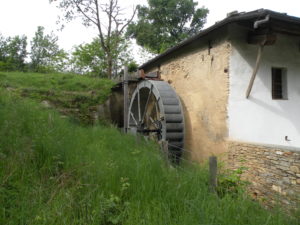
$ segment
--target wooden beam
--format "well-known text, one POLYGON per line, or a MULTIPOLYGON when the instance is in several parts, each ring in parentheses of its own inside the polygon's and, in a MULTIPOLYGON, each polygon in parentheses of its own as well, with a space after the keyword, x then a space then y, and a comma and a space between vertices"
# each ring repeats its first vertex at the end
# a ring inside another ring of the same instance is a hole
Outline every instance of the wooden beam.
POLYGON ((277 37, 277 35, 275 34, 260 34, 250 33, 248 36, 248 44, 269 45, 274 45, 276 41, 277 37))
POLYGON ((209 158, 209 183, 210 191, 214 193, 216 192, 217 184, 217 158, 216 156, 212 156, 210 157, 209 158))
POLYGON ((124 68, 123 85, 124 104, 124 111, 123 115, 124 117, 123 119, 124 133, 127 133, 128 125, 128 110, 129 102, 128 81, 128 68, 126 65, 124 68))
POLYGON ((143 69, 139 70, 139 78, 145 79, 145 74, 143 69))
POLYGON ((246 98, 249 98, 249 96, 251 92, 254 82, 257 72, 258 71, 261 60, 261 58, 264 46, 264 43, 260 45, 259 46, 256 62, 255 67, 252 74, 248 87, 246 93, 246 98))
POLYGON ((159 78, 159 71, 152 71, 154 72, 150 72, 146 74, 146 78, 159 78))

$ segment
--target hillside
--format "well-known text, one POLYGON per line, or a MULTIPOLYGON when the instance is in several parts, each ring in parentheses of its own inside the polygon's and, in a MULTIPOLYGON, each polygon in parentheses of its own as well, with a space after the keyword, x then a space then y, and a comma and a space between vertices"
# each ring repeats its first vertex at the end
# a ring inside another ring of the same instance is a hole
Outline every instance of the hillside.
POLYGON ((111 80, 105 79, 94 78, 83 76, 67 74, 45 74, 33 73, 11 72, 0 72, 0 86, 11 92, 20 96, 36 100, 40 102, 47 107, 53 107, 63 114, 71 117, 81 123, 88 124, 92 124, 97 111, 97 105, 102 104, 108 97, 110 93, 110 90, 114 83, 111 80))
MULTIPOLYGON (((17 74, 11 76, 3 73, 0 77, 0 196, 0 224, 79 224, 160 225, 191 225, 207 224, 238 225, 242 224, 257 225, 261 224, 272 225, 283 225, 300 224, 298 220, 284 215, 279 208, 269 211, 247 197, 241 189, 237 188, 232 192, 228 192, 227 186, 221 187, 225 191, 219 196, 208 191, 207 180, 207 167, 196 165, 183 165, 179 167, 173 167, 164 161, 155 143, 141 141, 137 142, 133 136, 120 133, 116 128, 108 126, 83 126, 63 117, 54 109, 48 108, 39 103, 42 95, 22 95, 23 89, 38 90, 44 90, 51 86, 55 93, 60 93, 52 96, 63 96, 63 91, 74 91, 71 86, 81 86, 74 83, 77 78, 64 78, 73 82, 63 84, 64 90, 60 90, 57 83, 60 78, 54 76, 52 84, 44 75, 37 75, 36 86, 32 82, 35 75, 26 81, 25 74, 17 74)), ((96 89, 103 88, 92 79, 89 84, 96 89)), ((99 92, 99 99, 104 99, 108 92, 104 90, 103 95, 99 92)), ((103 81, 105 85, 110 86, 110 81, 103 81)), ((83 92, 87 93, 85 88, 77 88, 83 92)), ((53 100, 45 98, 55 104, 53 100)))

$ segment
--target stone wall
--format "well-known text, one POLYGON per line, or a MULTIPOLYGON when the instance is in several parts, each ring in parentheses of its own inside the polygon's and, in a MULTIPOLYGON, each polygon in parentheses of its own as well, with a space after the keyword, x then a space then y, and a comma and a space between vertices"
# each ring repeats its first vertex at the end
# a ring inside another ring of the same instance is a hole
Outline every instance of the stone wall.
POLYGON ((249 188, 254 197, 263 201, 268 205, 273 205, 277 202, 281 203, 285 205, 294 207, 298 204, 300 204, 300 151, 295 149, 291 149, 272 146, 265 146, 248 143, 234 142, 232 141, 228 143, 228 154, 229 166, 235 169, 241 167, 246 167, 247 169, 242 176, 245 179, 251 182, 249 188))

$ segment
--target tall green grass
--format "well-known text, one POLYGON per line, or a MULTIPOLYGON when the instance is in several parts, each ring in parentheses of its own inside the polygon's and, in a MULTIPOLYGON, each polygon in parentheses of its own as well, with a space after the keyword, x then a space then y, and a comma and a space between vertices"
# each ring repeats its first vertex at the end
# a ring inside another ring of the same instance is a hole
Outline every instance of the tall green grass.
POLYGON ((84 76, 73 74, 52 73, 50 74, 33 73, 15 72, 0 72, 0 86, 5 87, 29 89, 51 90, 54 91, 70 91, 78 92, 99 91, 103 91, 102 95, 105 97, 105 92, 107 87, 110 89, 113 83, 110 79, 103 79, 84 76))
POLYGON ((298 221, 286 217, 279 211, 266 211, 255 202, 250 200, 243 194, 233 195, 227 194, 222 199, 208 191, 207 180, 207 169, 195 166, 185 168, 174 168, 167 165, 160 155, 155 144, 142 142, 137 143, 134 137, 120 133, 116 128, 97 126, 92 128, 82 127, 71 123, 54 111, 42 108, 32 101, 11 96, 0 88, 0 224, 54 224, 100 224, 107 225, 111 224, 134 225, 209 225, 225 224, 232 225, 284 225, 299 224, 298 221))

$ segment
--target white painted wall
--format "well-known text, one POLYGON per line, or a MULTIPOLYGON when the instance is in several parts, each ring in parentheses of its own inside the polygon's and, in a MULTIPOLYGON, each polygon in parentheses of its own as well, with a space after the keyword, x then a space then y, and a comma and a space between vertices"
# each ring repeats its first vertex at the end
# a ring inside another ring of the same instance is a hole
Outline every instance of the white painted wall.
POLYGON ((246 43, 245 38, 237 37, 232 39, 232 51, 230 59, 230 89, 228 109, 228 117, 229 137, 231 140, 251 142, 265 144, 280 145, 292 147, 300 147, 300 38, 284 35, 279 35, 276 43, 272 46, 266 46, 263 53, 262 62, 252 89, 249 99, 246 99, 245 95, 255 63, 258 47, 254 45, 250 45, 246 43), (271 67, 283 67, 287 69, 288 100, 272 100, 271 89, 271 67), (286 141, 284 136, 288 136, 291 141, 286 141))

